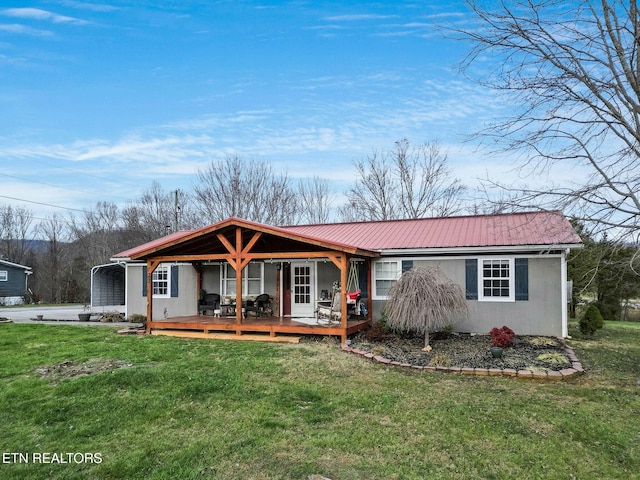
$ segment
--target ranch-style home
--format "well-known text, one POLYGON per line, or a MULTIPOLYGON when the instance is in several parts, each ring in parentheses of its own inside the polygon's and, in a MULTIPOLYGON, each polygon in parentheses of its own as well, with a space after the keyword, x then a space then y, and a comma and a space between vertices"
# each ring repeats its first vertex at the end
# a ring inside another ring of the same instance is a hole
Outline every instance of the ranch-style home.
POLYGON ((26 266, 0 259, 0 305, 16 305, 25 303, 25 296, 29 293, 28 283, 28 279, 32 272, 31 267, 26 266))
POLYGON ((147 316, 146 330, 214 332, 289 334, 319 334, 340 336, 342 340, 380 318, 390 288, 403 272, 414 267, 435 265, 465 290, 469 317, 457 320, 453 327, 455 331, 485 333, 495 326, 507 325, 519 334, 567 336, 567 279, 566 258, 570 248, 581 248, 581 241, 569 222, 560 212, 528 212, 523 213, 277 227, 235 218, 231 218, 197 230, 177 232, 117 254, 110 260, 124 269, 126 315, 142 314, 147 316))

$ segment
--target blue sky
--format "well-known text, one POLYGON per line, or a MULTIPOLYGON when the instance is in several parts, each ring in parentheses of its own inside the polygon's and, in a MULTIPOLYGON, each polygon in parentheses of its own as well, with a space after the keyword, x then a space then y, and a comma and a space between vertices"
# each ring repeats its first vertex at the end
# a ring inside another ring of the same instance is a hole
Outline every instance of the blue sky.
POLYGON ((459 2, 424 1, 364 2, 302 1, 103 1, 50 0, 18 2, 4 0, 0 12, 0 203, 29 207, 38 218, 90 208, 100 199, 122 205, 135 198, 156 179, 165 189, 190 189, 198 169, 231 154, 267 160, 294 179, 317 175, 330 179, 336 192, 342 192, 354 178, 352 161, 390 147, 403 136, 416 144, 437 139, 450 157, 456 175, 472 186, 487 172, 503 172, 512 165, 475 150, 475 144, 464 143, 465 137, 503 113, 506 106, 493 95, 464 78, 455 68, 467 49, 463 43, 443 38, 435 23, 465 23, 469 17, 459 2))

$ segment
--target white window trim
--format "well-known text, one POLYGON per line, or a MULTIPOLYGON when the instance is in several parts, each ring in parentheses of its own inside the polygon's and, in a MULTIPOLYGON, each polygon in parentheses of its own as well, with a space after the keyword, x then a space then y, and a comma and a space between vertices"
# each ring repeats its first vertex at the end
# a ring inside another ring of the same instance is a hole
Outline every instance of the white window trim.
POLYGON ((402 260, 390 259, 380 259, 373 263, 372 268, 372 292, 373 300, 388 300, 388 295, 379 295, 377 292, 377 280, 398 280, 402 274, 402 260), (377 278, 375 265, 378 263, 395 263, 397 273, 395 279, 385 278, 377 278))
POLYGON ((155 276, 157 272, 161 269, 166 270, 167 274, 167 287, 166 294, 159 294, 153 293, 153 298, 171 298, 171 269, 170 265, 166 264, 160 264, 154 271, 152 275, 152 282, 151 284, 152 292, 156 291, 155 290, 154 286, 156 282, 155 276))
MULTIPOLYGON (((222 296, 236 295, 233 293, 228 293, 226 288, 227 284, 227 275, 228 269, 233 269, 229 263, 225 263, 221 265, 220 284, 220 290, 222 296)), ((248 294, 248 287, 249 283, 248 272, 248 265, 243 269, 242 280, 242 288, 243 296, 253 295, 255 294, 248 294)), ((256 262, 254 263, 260 266, 260 293, 255 295, 259 295, 261 293, 264 293, 264 262, 256 262)))
POLYGON ((8 281, 8 271, 4 270, 2 271, 0 271, 0 281, 8 281))
POLYGON ((515 302, 515 257, 478 257, 478 271, 477 275, 478 279, 478 301, 489 302, 515 302), (484 296, 483 279, 483 261, 495 261, 497 260, 502 261, 508 260, 509 264, 509 297, 502 297, 484 296))

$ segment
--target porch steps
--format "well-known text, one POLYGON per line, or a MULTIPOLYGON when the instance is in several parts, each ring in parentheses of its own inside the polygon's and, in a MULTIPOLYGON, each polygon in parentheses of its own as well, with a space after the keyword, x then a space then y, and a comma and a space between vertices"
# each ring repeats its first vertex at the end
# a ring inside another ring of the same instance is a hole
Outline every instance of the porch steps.
POLYGON ((301 336, 285 335, 278 335, 272 336, 268 334, 244 334, 240 335, 233 333, 225 333, 215 332, 207 333, 195 331, 176 330, 165 329, 161 330, 152 330, 151 335, 161 335, 185 338, 198 338, 222 340, 249 341, 275 342, 280 343, 299 343, 301 336))

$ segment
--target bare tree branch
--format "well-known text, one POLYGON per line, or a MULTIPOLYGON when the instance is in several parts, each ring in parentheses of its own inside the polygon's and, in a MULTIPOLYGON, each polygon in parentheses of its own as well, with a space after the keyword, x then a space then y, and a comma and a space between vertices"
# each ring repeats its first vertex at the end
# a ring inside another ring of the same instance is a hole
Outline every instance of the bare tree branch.
POLYGON ((384 220, 404 218, 419 218, 427 216, 443 216, 459 213, 462 209, 460 198, 465 189, 458 179, 452 179, 446 153, 442 153, 437 142, 428 142, 418 146, 411 146, 408 139, 404 138, 396 142, 395 149, 381 153, 375 152, 364 160, 360 160, 355 163, 358 178, 354 186, 346 192, 347 202, 340 210, 340 217, 346 221, 369 220, 384 220))
POLYGON ((334 196, 330 193, 329 182, 325 179, 316 176, 306 181, 300 180, 298 186, 298 193, 300 208, 300 216, 301 222, 311 224, 323 224, 329 222, 331 218, 331 206, 334 200, 334 196))
POLYGON ((295 191, 291 187, 288 177, 284 174, 278 175, 274 174, 270 163, 266 161, 245 161, 236 155, 221 161, 212 161, 207 168, 197 172, 198 183, 194 188, 196 206, 206 223, 213 223, 229 217, 236 217, 263 223, 281 225, 295 223, 299 209, 295 191))
POLYGON ((542 207, 549 209, 562 209, 571 216, 588 222, 601 232, 612 230, 618 238, 636 237, 640 228, 640 84, 639 71, 640 19, 636 0, 585 0, 574 2, 555 0, 521 0, 484 6, 481 1, 467 0, 478 22, 467 28, 454 30, 473 45, 461 66, 462 70, 484 85, 504 94, 516 107, 516 113, 479 133, 479 137, 496 143, 500 152, 520 153, 523 160, 517 171, 524 180, 576 171, 576 180, 533 188, 528 181, 508 185, 494 179, 487 179, 487 185, 509 193, 514 208, 542 207), (487 57, 494 62, 491 69, 485 69, 487 57), (578 175, 585 170, 587 174, 583 180, 578 175))

